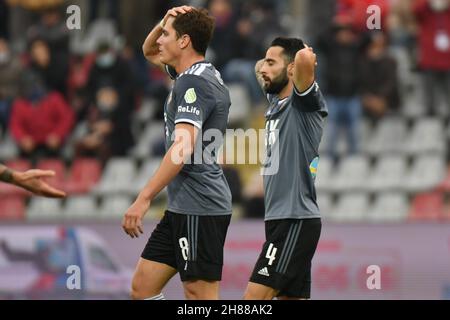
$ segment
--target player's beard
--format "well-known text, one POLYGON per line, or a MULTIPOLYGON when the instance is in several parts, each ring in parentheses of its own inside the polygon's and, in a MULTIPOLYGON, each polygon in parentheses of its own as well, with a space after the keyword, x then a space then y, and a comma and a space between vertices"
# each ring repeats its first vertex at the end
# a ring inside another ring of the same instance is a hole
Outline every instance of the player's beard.
POLYGON ((287 73, 287 68, 284 68, 280 74, 271 81, 270 81, 269 85, 265 88, 266 93, 271 94, 279 94, 285 87, 289 82, 289 79, 287 73))

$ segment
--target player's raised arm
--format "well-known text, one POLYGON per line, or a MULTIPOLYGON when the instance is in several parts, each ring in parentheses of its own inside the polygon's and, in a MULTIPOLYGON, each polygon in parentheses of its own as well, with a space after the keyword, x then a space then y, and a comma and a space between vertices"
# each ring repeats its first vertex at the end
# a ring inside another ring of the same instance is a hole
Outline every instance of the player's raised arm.
POLYGON ((293 79, 295 87, 300 93, 304 92, 310 88, 313 84, 315 80, 316 55, 313 51, 313 49, 307 46, 303 49, 299 50, 296 54, 294 62, 293 79))
POLYGON ((169 10, 161 21, 161 22, 156 25, 148 35, 142 47, 143 53, 145 57, 148 61, 162 69, 165 67, 161 62, 159 56, 159 47, 157 43, 158 38, 162 35, 164 30, 164 26, 170 16, 176 17, 179 14, 183 14, 193 9, 189 6, 179 6, 181 7, 176 7, 169 10))

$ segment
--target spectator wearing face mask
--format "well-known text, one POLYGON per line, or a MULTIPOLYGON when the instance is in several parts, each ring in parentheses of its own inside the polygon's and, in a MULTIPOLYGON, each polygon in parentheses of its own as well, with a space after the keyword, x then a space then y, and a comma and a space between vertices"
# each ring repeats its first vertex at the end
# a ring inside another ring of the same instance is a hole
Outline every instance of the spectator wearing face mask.
POLYGON ((450 0, 416 0, 414 7, 414 13, 419 26, 418 38, 419 58, 419 66, 423 73, 423 86, 425 102, 430 115, 435 115, 439 97, 441 95, 449 111, 450 109, 450 0))
POLYGON ((101 43, 98 47, 94 64, 91 69, 88 82, 86 88, 88 96, 88 100, 89 104, 95 104, 96 100, 96 94, 100 88, 106 85, 117 88, 120 99, 125 105, 134 106, 134 87, 135 81, 128 65, 115 51, 108 43, 101 43))
POLYGON ((10 122, 10 129, 13 137, 19 147, 22 157, 30 157, 34 160, 43 157, 58 157, 60 149, 71 130, 74 118, 72 109, 66 102, 61 94, 55 91, 47 92, 43 81, 36 73, 29 71, 24 74, 21 80, 21 96, 15 100, 13 104, 10 122))
POLYGON ((124 156, 133 143, 133 139, 131 131, 131 109, 126 107, 120 100, 119 92, 111 86, 106 86, 99 89, 96 94, 96 102, 89 111, 88 120, 88 131, 76 143, 76 152, 78 156, 89 156, 98 157, 101 161, 106 162, 110 156, 124 156))
POLYGON ((8 125, 11 105, 14 98, 18 95, 20 75, 22 68, 20 62, 12 56, 8 42, 4 39, 0 38, 0 128, 5 129, 8 125))

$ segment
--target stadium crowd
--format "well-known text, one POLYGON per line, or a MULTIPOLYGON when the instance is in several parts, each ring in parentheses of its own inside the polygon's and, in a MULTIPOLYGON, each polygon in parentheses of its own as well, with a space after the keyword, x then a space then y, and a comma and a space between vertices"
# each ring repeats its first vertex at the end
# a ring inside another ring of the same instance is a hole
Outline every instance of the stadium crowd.
MULTIPOLYGON (((162 107, 171 85, 170 79, 145 61, 140 48, 148 32, 169 8, 187 2, 195 6, 205 6, 216 19, 216 29, 207 57, 220 71, 232 94, 231 127, 262 127, 266 102, 254 74, 255 62, 262 58, 270 40, 277 35, 300 36, 317 51, 319 61, 318 82, 325 94, 330 112, 318 176, 318 198, 325 218, 335 221, 404 221, 408 219, 441 221, 450 218, 450 174, 449 168, 450 108, 450 0, 444 0, 263 0, 121 1, 115 0, 69 1, 82 7, 81 30, 69 30, 66 24, 68 2, 61 0, 0 0, 0 160, 12 167, 24 169, 34 166, 55 170, 58 174, 54 181, 72 196, 55 206, 46 199, 29 199, 28 195, 9 186, 0 186, 0 219, 35 219, 40 211, 46 211, 45 218, 58 219, 65 215, 82 218, 119 217, 135 192, 154 169, 164 152, 162 107), (377 5, 381 10, 381 29, 367 29, 367 7, 377 5)), ((233 196, 233 202, 242 217, 262 217, 264 209, 262 183, 258 170, 251 166, 223 165, 233 196)))

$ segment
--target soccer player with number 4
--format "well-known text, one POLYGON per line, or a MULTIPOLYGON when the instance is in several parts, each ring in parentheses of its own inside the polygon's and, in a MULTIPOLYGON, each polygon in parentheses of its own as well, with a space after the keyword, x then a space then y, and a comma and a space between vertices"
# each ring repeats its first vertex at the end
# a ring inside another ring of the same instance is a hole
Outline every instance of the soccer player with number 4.
POLYGON ((311 48, 305 45, 300 39, 290 38, 276 38, 267 51, 265 58, 256 63, 255 70, 259 82, 267 95, 270 104, 266 114, 266 135, 267 158, 265 163, 271 166, 264 168, 265 208, 265 227, 266 239, 244 295, 245 299, 300 299, 310 299, 311 281, 311 264, 321 232, 321 221, 314 184, 319 160, 318 150, 322 135, 326 117, 328 113, 326 104, 315 79, 316 56, 311 48), (273 167, 279 169, 273 173, 273 167))

